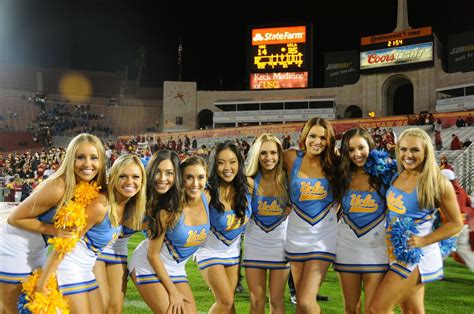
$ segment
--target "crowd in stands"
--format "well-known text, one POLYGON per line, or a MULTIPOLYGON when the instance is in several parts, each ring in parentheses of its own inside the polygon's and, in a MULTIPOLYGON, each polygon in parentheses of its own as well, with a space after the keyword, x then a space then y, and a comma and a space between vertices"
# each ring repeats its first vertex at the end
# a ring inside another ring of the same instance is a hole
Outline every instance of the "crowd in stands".
POLYGON ((4 186, 10 190, 8 195, 4 196, 4 201, 19 201, 27 197, 35 187, 46 177, 52 174, 58 169, 64 154, 64 149, 52 147, 47 151, 43 150, 40 154, 39 152, 33 154, 27 151, 27 152, 15 156, 12 154, 5 155, 0 152, 0 173, 4 186))
MULTIPOLYGON (((41 108, 40 116, 53 123, 39 130, 34 137, 35 141, 42 141, 43 145, 50 148, 34 154, 28 152, 14 156, 12 154, 4 155, 0 153, 0 177, 3 177, 4 184, 13 189, 4 201, 15 201, 14 194, 24 188, 26 194, 43 179, 44 175, 52 174, 59 166, 61 158, 64 153, 64 148, 58 148, 52 147, 51 136, 62 132, 64 126, 75 126, 65 117, 77 117, 86 125, 90 119, 100 119, 101 117, 90 113, 89 107, 76 105, 73 114, 68 113, 66 105, 56 104, 50 112, 46 111, 44 103, 37 101, 41 108), (28 187, 23 188, 24 184, 28 187)), ((114 143, 110 140, 105 143, 106 152, 109 167, 121 155, 129 153, 138 154, 145 166, 152 154, 158 150, 167 149, 176 151, 180 159, 184 161, 185 157, 196 155, 207 158, 215 145, 198 144, 198 140, 194 136, 190 138, 186 135, 182 138, 169 133, 167 139, 139 136, 126 141, 118 140, 114 143)), ((392 128, 374 128, 369 130, 377 148, 385 150, 394 158, 395 152, 395 147, 397 136, 392 128)), ((463 142, 453 132, 451 143, 447 148, 451 150, 461 150, 470 146, 472 142, 468 138, 463 142)), ((436 127, 443 124, 436 120, 434 130, 434 145, 438 151, 444 150, 441 136, 441 131, 436 127)), ((251 146, 247 139, 234 139, 237 145, 246 157, 251 146)), ((288 134, 284 134, 281 138, 283 150, 296 145, 288 134)), ((445 155, 440 155, 440 169, 453 169, 445 155)), ((463 124, 459 123, 458 127, 468 126, 468 123, 472 123, 471 119, 464 120, 463 124)), ((82 131, 94 133, 95 129, 86 129, 82 131)))
POLYGON ((34 100, 35 104, 39 106, 40 111, 36 119, 28 126, 28 130, 34 132, 34 137, 37 141, 41 141, 46 146, 51 146, 51 136, 76 135, 82 133, 88 133, 95 134, 98 132, 102 132, 104 136, 108 136, 112 134, 114 130, 101 121, 105 118, 102 114, 93 113, 90 104, 85 105, 75 104, 72 112, 70 109, 73 105, 65 103, 56 103, 51 108, 47 108, 45 99, 37 96, 34 100))

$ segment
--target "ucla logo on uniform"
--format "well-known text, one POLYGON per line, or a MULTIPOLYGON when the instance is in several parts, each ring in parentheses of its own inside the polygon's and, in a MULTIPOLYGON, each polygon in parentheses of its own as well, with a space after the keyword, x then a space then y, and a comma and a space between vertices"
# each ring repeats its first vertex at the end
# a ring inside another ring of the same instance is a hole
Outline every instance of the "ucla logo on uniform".
POLYGON ((299 201, 317 200, 325 199, 328 193, 324 186, 320 183, 322 182, 317 181, 313 186, 310 182, 301 182, 300 193, 299 201))
POLYGON ((353 213, 370 213, 374 212, 378 209, 378 205, 373 198, 371 194, 366 195, 365 199, 359 194, 351 194, 350 208, 350 212, 353 213))
POLYGON ((387 206, 389 210, 399 214, 403 214, 406 212, 406 208, 405 208, 403 199, 403 195, 398 195, 400 196, 396 197, 394 192, 390 190, 387 196, 387 206))
POLYGON ((258 203, 258 215, 263 216, 277 216, 281 215, 282 211, 282 209, 279 205, 277 201, 278 200, 273 200, 270 204, 265 200, 259 200, 258 203))
POLYGON ((197 230, 189 230, 188 233, 188 237, 184 246, 185 247, 199 246, 201 244, 205 241, 207 237, 206 228, 202 228, 199 234, 197 230))
POLYGON ((244 221, 241 225, 240 220, 239 218, 238 220, 235 214, 229 214, 226 216, 227 222, 227 226, 225 230, 228 231, 237 229, 241 226, 246 224, 248 221, 249 217, 247 216, 244 217, 244 221))

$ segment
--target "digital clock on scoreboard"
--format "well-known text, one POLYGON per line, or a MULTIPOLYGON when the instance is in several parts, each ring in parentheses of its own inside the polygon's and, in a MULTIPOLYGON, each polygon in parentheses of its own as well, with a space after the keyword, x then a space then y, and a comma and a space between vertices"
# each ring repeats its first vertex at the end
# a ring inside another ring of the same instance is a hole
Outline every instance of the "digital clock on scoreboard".
POLYGON ((379 71, 384 69, 391 70, 395 67, 406 65, 410 65, 423 66, 432 64, 433 60, 433 39, 431 26, 415 29, 410 29, 398 32, 369 36, 361 38, 360 57, 360 68, 362 72, 365 71, 375 70, 379 71))

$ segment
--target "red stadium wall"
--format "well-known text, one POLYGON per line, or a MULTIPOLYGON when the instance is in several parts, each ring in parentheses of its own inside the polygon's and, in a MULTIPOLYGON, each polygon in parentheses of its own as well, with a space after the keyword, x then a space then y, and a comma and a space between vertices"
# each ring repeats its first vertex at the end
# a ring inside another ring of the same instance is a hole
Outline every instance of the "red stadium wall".
POLYGON ((33 140, 33 135, 28 132, 0 132, 0 152, 13 152, 15 151, 20 153, 24 151, 29 151, 33 149, 39 149, 42 147, 41 143, 35 143, 33 140))
MULTIPOLYGON (((194 135, 197 139, 202 138, 226 138, 224 137, 234 138, 254 136, 258 136, 264 132, 271 133, 288 133, 300 132, 304 124, 301 122, 299 123, 294 123, 254 126, 250 126, 234 128, 228 128, 204 130, 187 131, 167 133, 152 133, 142 134, 141 137, 150 136, 159 137, 163 140, 167 140, 171 134, 174 138, 180 137, 183 138, 186 134, 191 139, 194 135)), ((408 125, 408 116, 390 116, 392 117, 372 118, 350 119, 335 120, 331 121, 336 134, 345 132, 345 131, 354 127, 359 126, 366 128, 377 128, 375 127, 386 128, 408 125)), ((457 118, 462 116, 465 120, 470 113, 474 116, 474 111, 455 112, 434 114, 435 119, 442 119, 444 129, 455 124, 457 118)), ((124 140, 128 140, 134 136, 120 136, 119 139, 124 140)))

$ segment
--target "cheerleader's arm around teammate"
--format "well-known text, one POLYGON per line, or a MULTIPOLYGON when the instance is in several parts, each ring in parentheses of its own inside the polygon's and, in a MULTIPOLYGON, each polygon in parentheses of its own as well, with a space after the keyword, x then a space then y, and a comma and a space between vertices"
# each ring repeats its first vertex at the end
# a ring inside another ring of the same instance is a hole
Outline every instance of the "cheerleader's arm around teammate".
POLYGON ((103 308, 100 293, 97 287, 97 283, 92 271, 98 253, 109 244, 116 240, 122 229, 123 224, 135 229, 139 228, 143 220, 146 196, 145 190, 146 178, 143 166, 139 158, 135 155, 124 155, 117 159, 111 169, 107 188, 85 208, 87 222, 85 227, 79 234, 79 240, 71 252, 62 255, 55 247, 50 255, 38 281, 37 290, 44 293, 47 289, 46 282, 53 272, 56 272, 59 289, 68 301, 71 313, 103 313, 103 308))
POLYGON ((54 227, 53 221, 56 211, 74 197, 75 186, 82 182, 93 182, 105 189, 105 155, 103 146, 99 138, 90 134, 82 133, 72 139, 68 146, 60 167, 54 174, 40 184, 31 195, 16 207, 1 230, 0 253, 0 306, 0 312, 14 312, 18 310, 16 304, 21 291, 21 281, 35 270, 43 265, 46 259, 47 253, 46 243, 43 235, 56 236, 69 236, 68 230, 60 231, 54 227))

